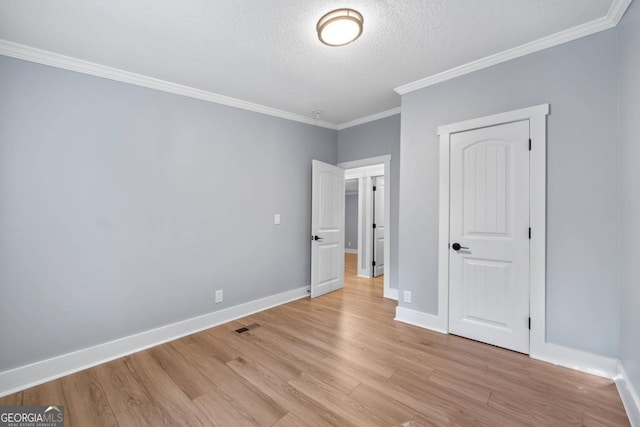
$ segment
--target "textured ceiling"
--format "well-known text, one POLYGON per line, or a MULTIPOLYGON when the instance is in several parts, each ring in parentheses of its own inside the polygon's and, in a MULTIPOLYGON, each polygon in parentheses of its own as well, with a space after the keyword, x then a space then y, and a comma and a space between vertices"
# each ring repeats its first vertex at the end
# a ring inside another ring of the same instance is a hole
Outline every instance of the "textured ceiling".
POLYGON ((323 120, 337 124, 398 107, 401 99, 394 88, 605 16, 613 0, 372 0, 366 1, 296 0, 0 0, 0 39, 6 40, 89 61, 311 117, 314 110, 325 110, 323 120), (326 47, 316 39, 315 24, 325 12, 339 7, 353 7, 364 15, 364 34, 355 43, 339 48, 326 47))

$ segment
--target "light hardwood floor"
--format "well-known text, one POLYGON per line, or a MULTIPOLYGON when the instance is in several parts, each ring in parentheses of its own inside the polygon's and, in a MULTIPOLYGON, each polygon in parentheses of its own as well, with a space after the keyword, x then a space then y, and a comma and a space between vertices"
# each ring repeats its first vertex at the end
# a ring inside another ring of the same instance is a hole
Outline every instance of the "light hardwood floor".
POLYGON ((394 321, 395 301, 382 299, 382 278, 371 280, 355 278, 355 255, 347 255, 346 289, 312 300, 304 299, 278 307, 2 398, 0 405, 65 405, 68 426, 211 425, 310 426, 314 425, 413 426, 451 425, 516 426, 552 425, 557 426, 616 426, 629 425, 614 385, 611 381, 534 360, 520 354, 450 335, 443 335, 394 321), (234 330, 254 324, 248 331, 238 335, 234 330))

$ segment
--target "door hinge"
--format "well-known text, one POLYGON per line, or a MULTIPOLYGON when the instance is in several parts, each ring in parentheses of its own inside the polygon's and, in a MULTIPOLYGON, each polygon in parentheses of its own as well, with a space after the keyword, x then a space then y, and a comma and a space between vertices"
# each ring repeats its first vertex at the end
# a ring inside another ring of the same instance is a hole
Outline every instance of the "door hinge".
POLYGON ((528 231, 529 239, 531 239, 531 228, 530 226, 528 231))
POLYGON ((376 262, 374 261, 372 261, 372 266, 375 267, 376 266, 376 262))
POLYGON ((375 223, 372 225, 373 229, 376 229, 376 224, 375 223))
POLYGON ((528 320, 528 329, 531 330, 531 317, 529 317, 528 320))
POLYGON ((529 139, 529 151, 531 151, 532 147, 532 141, 533 140, 529 139))
POLYGON ((376 186, 373 186, 373 191, 376 191, 376 186))

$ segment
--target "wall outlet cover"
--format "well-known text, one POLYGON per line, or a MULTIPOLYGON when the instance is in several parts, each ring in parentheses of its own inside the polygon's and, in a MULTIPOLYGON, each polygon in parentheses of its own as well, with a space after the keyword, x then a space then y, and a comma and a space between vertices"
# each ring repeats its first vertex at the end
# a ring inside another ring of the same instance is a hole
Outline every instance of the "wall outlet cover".
POLYGON ((403 301, 406 303, 411 303, 411 291, 406 290, 404 291, 403 292, 403 301))
POLYGON ((215 303, 221 303, 223 300, 223 290, 216 290, 215 293, 215 303))

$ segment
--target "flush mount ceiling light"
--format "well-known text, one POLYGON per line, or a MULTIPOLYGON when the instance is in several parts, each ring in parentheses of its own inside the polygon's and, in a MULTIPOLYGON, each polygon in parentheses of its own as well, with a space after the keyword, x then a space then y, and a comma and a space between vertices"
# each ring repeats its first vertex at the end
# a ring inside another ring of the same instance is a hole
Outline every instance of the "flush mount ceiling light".
POLYGON ((360 13, 352 9, 345 9, 334 10, 324 15, 317 23, 317 31, 319 40, 323 43, 329 46, 342 46, 350 43, 354 41, 362 34, 363 28, 363 18, 360 13))

